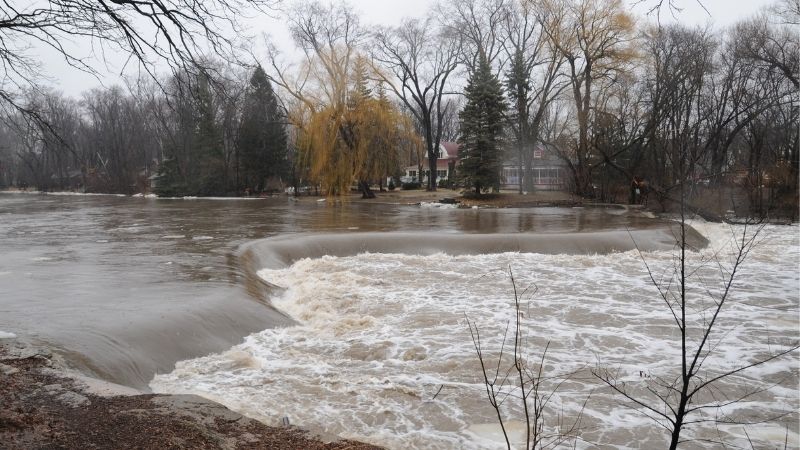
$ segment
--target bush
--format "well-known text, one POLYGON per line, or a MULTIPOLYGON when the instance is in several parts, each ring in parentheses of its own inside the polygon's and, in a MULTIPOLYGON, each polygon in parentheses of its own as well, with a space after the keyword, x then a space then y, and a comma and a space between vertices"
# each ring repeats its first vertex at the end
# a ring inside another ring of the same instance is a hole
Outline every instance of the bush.
POLYGON ((420 189, 421 185, 419 182, 409 182, 405 183, 402 183, 401 188, 403 190, 413 190, 420 189))
POLYGON ((451 186, 450 181, 447 179, 439 179, 437 183, 437 187, 442 188, 450 188, 451 186))
POLYGON ((390 180, 388 184, 388 190, 391 191, 395 190, 396 189, 396 185, 395 185, 393 180, 390 180))

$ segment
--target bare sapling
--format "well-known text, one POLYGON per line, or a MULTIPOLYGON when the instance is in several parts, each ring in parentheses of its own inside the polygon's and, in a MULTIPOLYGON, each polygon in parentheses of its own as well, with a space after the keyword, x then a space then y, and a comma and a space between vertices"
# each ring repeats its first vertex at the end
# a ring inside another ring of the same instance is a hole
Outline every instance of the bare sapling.
POLYGON ((625 404, 651 419, 669 434, 669 449, 676 449, 682 443, 692 440, 725 446, 724 436, 719 427, 726 425, 747 426, 775 420, 792 413, 761 414, 758 418, 744 412, 745 402, 753 400, 780 381, 754 383, 742 375, 748 370, 788 355, 798 349, 798 342, 766 342, 758 352, 736 362, 720 363, 726 338, 746 317, 734 317, 730 310, 737 301, 735 283, 749 254, 762 239, 763 225, 750 221, 731 231, 733 236, 730 255, 718 250, 709 257, 699 255, 692 257, 693 249, 687 241, 687 224, 684 205, 681 201, 675 257, 665 270, 656 270, 637 246, 637 250, 649 277, 677 330, 675 344, 680 350, 680 355, 668 369, 651 373, 640 382, 627 383, 622 379, 625 374, 600 366, 593 371, 594 375, 617 394, 624 398, 625 404), (700 424, 716 428, 716 432, 693 436, 686 430, 700 424))
MULTIPOLYGON (((533 345, 526 330, 525 317, 530 317, 531 301, 523 303, 521 298, 527 295, 532 299, 539 289, 535 285, 519 293, 510 267, 509 272, 514 294, 514 319, 507 322, 498 356, 489 355, 481 338, 480 330, 476 322, 467 318, 467 322, 480 365, 487 398, 497 418, 508 448, 513 448, 508 424, 519 414, 525 426, 525 449, 535 450, 555 448, 566 445, 573 445, 577 440, 587 396, 576 417, 568 418, 554 404, 558 399, 554 396, 574 372, 564 374, 550 375, 545 367, 550 341, 546 343, 538 357, 532 350, 533 345)), ((521 448, 521 443, 513 442, 514 448, 521 448)))

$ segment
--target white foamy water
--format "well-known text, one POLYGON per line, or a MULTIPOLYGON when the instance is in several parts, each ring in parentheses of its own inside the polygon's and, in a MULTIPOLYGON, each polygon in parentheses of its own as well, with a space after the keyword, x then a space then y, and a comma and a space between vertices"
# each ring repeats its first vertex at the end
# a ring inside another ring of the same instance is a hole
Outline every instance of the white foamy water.
POLYGON ((22 191, 18 190, 1 190, 0 194, 4 194, 17 195, 21 194, 38 195, 63 196, 74 196, 97 197, 103 196, 116 197, 125 197, 128 195, 122 194, 96 193, 75 192, 69 191, 57 191, 53 192, 49 191, 27 190, 22 191))
POLYGON ((436 202, 424 202, 424 201, 419 203, 420 208, 429 208, 452 209, 457 209, 459 205, 455 204, 448 204, 436 202))
MULTIPOLYGON (((560 412, 568 423, 583 412, 577 447, 663 448, 668 434, 655 423, 629 407, 592 375, 592 369, 610 369, 635 392, 641 392, 654 380, 672 377, 680 367, 679 335, 673 319, 650 279, 637 252, 577 256, 510 253, 477 256, 361 254, 355 257, 304 259, 283 270, 261 270, 260 277, 287 290, 272 302, 299 322, 299 326, 261 331, 227 352, 178 363, 174 372, 156 376, 150 386, 157 392, 193 393, 209 397, 247 415, 275 424, 287 415, 293 423, 393 448, 506 448, 487 398, 467 319, 477 323, 486 360, 494 367, 506 325, 514 319, 513 292, 507 269, 511 267, 523 300, 525 344, 533 365, 549 341, 545 375, 574 374, 554 395, 548 412, 552 425, 560 412)), ((797 227, 768 227, 739 274, 712 339, 714 351, 704 365, 710 376, 755 360, 800 338, 798 310, 800 246, 797 227)), ((789 445, 797 448, 798 352, 730 377, 714 391, 715 398, 737 398, 761 389, 721 411, 731 417, 757 421, 787 413, 781 420, 747 426, 747 433, 758 447, 772 442, 781 448, 788 431, 789 445)), ((696 324, 708 319, 706 289, 716 293, 721 286, 711 264, 696 273, 689 312, 696 324)), ((688 427, 685 437, 717 439, 750 448, 742 426, 701 424, 688 427)), ((695 263, 716 253, 724 264, 729 259, 724 249, 731 230, 727 226, 701 223, 694 226, 711 240, 710 248, 691 257, 695 263)), ((643 255, 659 279, 675 261, 671 252, 650 252, 643 255)), ((521 436, 523 417, 513 396, 503 404, 512 436, 521 436)), ((688 446, 714 448, 719 445, 697 440, 688 446)))

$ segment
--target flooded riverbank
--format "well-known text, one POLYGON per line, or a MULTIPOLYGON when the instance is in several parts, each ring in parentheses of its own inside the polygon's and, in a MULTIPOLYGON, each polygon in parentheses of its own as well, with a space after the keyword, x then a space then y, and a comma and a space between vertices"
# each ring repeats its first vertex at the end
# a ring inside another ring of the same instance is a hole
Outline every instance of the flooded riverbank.
POLYGON ((171 371, 176 361, 227 349, 252 332, 292 323, 291 319, 253 296, 236 251, 242 245, 265 237, 293 235, 297 233, 420 232, 434 236, 467 233, 559 233, 663 227, 665 222, 615 209, 555 208, 484 210, 454 210, 413 206, 356 204, 327 206, 322 202, 296 202, 287 198, 248 200, 173 200, 101 196, 73 196, 2 194, 0 204, 0 331, 16 334, 59 350, 75 368, 118 383, 145 389, 153 374, 171 371))
MULTIPOLYGON (((0 330, 52 347, 73 367, 91 375, 135 387, 170 393, 198 393, 271 424, 284 418, 319 430, 390 447, 491 448, 496 444, 490 412, 486 405, 464 316, 479 320, 487 335, 487 345, 497 347, 498 325, 508 319, 511 290, 506 270, 512 266, 521 286, 540 285, 531 336, 537 347, 552 339, 552 365, 560 371, 576 370, 599 361, 624 369, 629 383, 639 374, 668 370, 674 336, 633 245, 633 239, 657 267, 671 263, 676 230, 671 222, 616 208, 457 209, 361 203, 331 206, 282 198, 246 201, 0 195, 0 330)), ((769 237, 742 276, 741 299, 725 318, 733 320, 721 363, 758 354, 764 336, 798 340, 798 263, 800 256, 797 227, 770 227, 769 237)), ((633 437, 657 445, 663 437, 656 426, 626 412, 609 393, 593 393, 580 448, 604 445, 634 448, 633 437)), ((771 413, 797 409, 797 357, 790 357, 744 378, 745 383, 775 382, 773 387, 751 407, 771 413)), ((595 387, 586 372, 563 393, 564 410, 571 413, 595 387)), ((727 229, 711 225, 689 236, 693 246, 718 245, 727 229)), ((757 440, 769 442, 782 430, 779 425, 759 428, 757 440)), ((725 430, 731 440, 741 439, 740 430, 725 430)))

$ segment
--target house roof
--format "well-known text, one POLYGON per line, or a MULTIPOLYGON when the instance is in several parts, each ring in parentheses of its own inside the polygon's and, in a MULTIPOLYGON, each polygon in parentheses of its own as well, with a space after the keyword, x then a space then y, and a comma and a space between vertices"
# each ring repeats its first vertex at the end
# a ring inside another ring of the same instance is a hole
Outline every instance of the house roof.
MULTIPOLYGON (((441 142, 439 147, 440 153, 439 160, 453 160, 458 159, 460 145, 455 142, 448 142, 441 142)), ((426 153, 426 160, 427 158, 427 151, 426 153)))
POLYGON ((446 151, 448 156, 447 159, 457 159, 458 157, 460 146, 457 142, 442 142, 441 145, 446 151))

